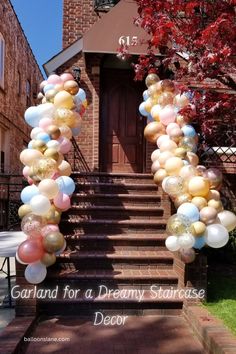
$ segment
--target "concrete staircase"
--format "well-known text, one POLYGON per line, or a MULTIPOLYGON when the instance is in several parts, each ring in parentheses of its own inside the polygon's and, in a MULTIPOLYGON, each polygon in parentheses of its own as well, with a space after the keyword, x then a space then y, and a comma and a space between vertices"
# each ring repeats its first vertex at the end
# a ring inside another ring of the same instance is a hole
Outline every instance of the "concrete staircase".
POLYGON ((179 276, 174 265, 173 254, 164 247, 166 221, 170 213, 170 203, 154 183, 150 174, 117 174, 95 173, 74 173, 73 177, 76 182, 77 187, 72 199, 72 208, 64 215, 60 227, 67 241, 67 250, 58 257, 58 261, 56 265, 48 269, 48 276, 44 286, 52 288, 59 284, 59 296, 53 300, 38 300, 38 311, 50 314, 74 314, 87 315, 99 311, 115 314, 180 314, 183 303, 181 299, 170 295, 162 296, 158 289, 176 289, 179 284, 179 276), (63 289, 67 285, 72 298, 64 297, 63 289), (92 289, 89 298, 85 296, 87 289, 92 289), (73 290, 81 289, 75 297, 73 290), (137 290, 142 294, 142 299, 138 298, 137 290), (110 294, 108 289, 113 290, 110 294))

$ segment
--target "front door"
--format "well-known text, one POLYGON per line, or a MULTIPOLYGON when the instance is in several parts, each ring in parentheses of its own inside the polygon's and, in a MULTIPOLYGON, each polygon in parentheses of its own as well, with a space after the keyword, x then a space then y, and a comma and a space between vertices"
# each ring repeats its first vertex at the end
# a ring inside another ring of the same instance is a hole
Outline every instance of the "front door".
POLYGON ((138 83, 133 80, 134 72, 130 70, 112 69, 103 69, 101 87, 101 115, 100 138, 100 164, 103 171, 112 172, 143 172, 143 166, 144 147, 143 140, 143 120, 138 111, 139 104, 142 100, 142 92, 143 88, 141 83, 138 83))

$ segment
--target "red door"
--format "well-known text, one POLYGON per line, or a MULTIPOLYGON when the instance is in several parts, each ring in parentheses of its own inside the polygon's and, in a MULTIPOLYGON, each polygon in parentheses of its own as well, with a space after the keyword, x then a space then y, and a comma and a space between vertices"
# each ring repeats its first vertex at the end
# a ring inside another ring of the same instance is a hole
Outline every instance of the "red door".
POLYGON ((133 80, 133 72, 129 70, 109 69, 103 69, 101 88, 101 117, 100 138, 100 163, 103 171, 112 172, 142 172, 143 168, 143 121, 138 112, 138 108, 142 98, 142 85, 133 80))

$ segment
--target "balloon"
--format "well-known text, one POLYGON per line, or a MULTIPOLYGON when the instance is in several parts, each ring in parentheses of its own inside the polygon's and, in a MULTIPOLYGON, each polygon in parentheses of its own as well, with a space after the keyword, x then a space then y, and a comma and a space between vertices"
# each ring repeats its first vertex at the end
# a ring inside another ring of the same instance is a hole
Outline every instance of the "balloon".
POLYGON ((198 156, 194 153, 190 151, 187 151, 186 156, 186 160, 193 166, 197 166, 199 162, 199 160, 198 156))
POLYGON ((174 93, 176 89, 175 84, 172 80, 166 79, 164 80, 162 80, 161 83, 161 87, 163 92, 169 92, 174 93))
POLYGON ((31 106, 33 107, 29 107, 25 112, 24 116, 26 123, 32 127, 37 127, 39 123, 41 117, 40 117, 39 113, 38 106, 31 106))
POLYGON ((172 105, 173 103, 174 95, 170 92, 164 92, 159 96, 158 100, 158 104, 161 106, 172 105))
POLYGON ((183 147, 186 151, 193 152, 195 152, 197 150, 197 146, 195 141, 194 138, 190 137, 183 137, 180 139, 179 146, 179 147, 183 147))
POLYGON ((193 196, 199 196, 206 197, 209 192, 209 189, 210 185, 208 180, 200 176, 196 176, 196 177, 191 178, 189 182, 188 183, 188 187, 189 193, 193 196))
POLYGON ((45 104, 41 104, 37 106, 39 112, 40 118, 41 120, 41 117, 47 117, 52 118, 55 111, 55 107, 53 103, 43 103, 45 104))
POLYGON ((191 122, 191 118, 190 117, 186 115, 182 115, 178 114, 176 118, 176 122, 178 123, 180 127, 182 127, 187 124, 191 122))
POLYGON ((39 240, 29 240, 29 239, 20 244, 20 245, 18 249, 18 256, 21 261, 27 263, 27 264, 35 262, 41 259, 44 253, 44 250, 42 244, 39 240))
POLYGON ((23 218, 21 224, 21 229, 26 235, 34 237, 37 237, 41 236, 41 230, 44 225, 45 227, 46 222, 47 221, 40 216, 36 215, 31 212, 31 213, 26 214, 23 218))
POLYGON ((151 172, 154 174, 161 168, 160 165, 159 161, 157 160, 155 161, 154 161, 151 167, 151 172))
POLYGON ((193 235, 194 236, 198 237, 202 235, 203 235, 206 230, 206 226, 203 222, 199 221, 195 222, 191 225, 191 232, 193 235))
POLYGON ((165 170, 164 169, 160 169, 155 173, 154 178, 154 183, 158 185, 159 184, 163 181, 166 176, 167 178, 167 174, 165 170))
POLYGON ((49 199, 53 199, 58 194, 59 190, 59 187, 57 182, 51 179, 44 179, 39 183, 38 188, 41 194, 48 198, 49 199))
POLYGON ((55 252, 56 257, 57 256, 61 254, 63 251, 64 253, 65 248, 66 250, 67 243, 66 245, 66 240, 64 240, 64 243, 62 247, 59 251, 55 252))
POLYGON ((161 120, 159 118, 159 114, 161 110, 162 109, 160 105, 157 104, 153 106, 150 113, 151 113, 152 118, 157 121, 161 120))
POLYGON ((72 137, 72 133, 71 130, 68 126, 64 125, 60 126, 59 128, 62 136, 67 137, 69 139, 73 138, 72 137))
POLYGON ((53 90, 54 88, 54 84, 48 84, 48 83, 44 86, 43 91, 45 95, 47 91, 48 93, 49 90, 53 90))
POLYGON ((160 145, 165 141, 170 141, 170 137, 169 136, 164 134, 164 135, 159 136, 156 142, 158 147, 160 148, 160 145))
POLYGON ((183 215, 174 214, 168 219, 167 226, 167 231, 169 234, 179 236, 187 232, 189 229, 191 225, 191 221, 186 217, 183 215))
POLYGON ((178 208, 177 213, 178 214, 180 214, 186 216, 192 223, 199 220, 200 216, 198 208, 193 204, 191 203, 184 203, 178 208))
POLYGON ((36 128, 33 128, 30 135, 31 139, 36 139, 36 137, 39 133, 43 132, 43 129, 38 127, 34 127, 36 128))
POLYGON ((188 180, 193 177, 197 175, 197 171, 195 167, 190 165, 185 165, 187 166, 183 166, 179 172, 179 177, 180 175, 183 179, 188 180))
POLYGON ((73 80, 74 78, 72 74, 68 73, 64 73, 60 75, 61 80, 64 82, 68 81, 69 80, 73 80))
POLYGON ((169 134, 170 139, 171 139, 177 143, 179 142, 183 135, 183 134, 180 128, 174 128, 173 130, 172 128, 169 134))
POLYGON ((28 204, 35 195, 36 197, 39 193, 39 188, 34 185, 30 186, 28 186, 23 189, 21 193, 21 199, 24 204, 28 204))
POLYGON ((36 139, 43 141, 45 144, 51 140, 50 136, 46 133, 44 131, 43 133, 39 133, 36 137, 36 139))
POLYGON ((73 127, 74 123, 75 123, 75 119, 77 116, 74 111, 70 110, 71 109, 63 108, 61 107, 56 110, 54 117, 54 123, 55 125, 60 127, 65 125, 69 127, 73 127))
POLYGON ((160 151, 161 150, 157 149, 153 151, 151 155, 151 161, 153 162, 158 159, 158 158, 160 155, 160 151))
POLYGON ((30 167, 28 166, 26 166, 24 167, 22 172, 25 178, 27 179, 29 176, 30 171, 30 167))
POLYGON ((149 87, 154 84, 158 82, 159 81, 160 81, 159 77, 154 73, 149 73, 151 74, 148 74, 145 80, 145 83, 147 87, 149 87))
POLYGON ((144 101, 148 99, 149 97, 148 90, 145 90, 143 93, 143 97, 144 101))
POLYGON ((212 199, 210 200, 209 200, 207 204, 209 207, 213 207, 218 213, 222 211, 223 210, 223 206, 221 201, 219 200, 212 199))
POLYGON ((156 100, 150 97, 144 102, 144 108, 147 113, 151 113, 151 111, 152 107, 158 102, 156 100))
POLYGON ((64 244, 64 239, 63 235, 59 232, 54 232, 47 234, 43 239, 43 245, 45 250, 50 253, 59 251, 63 246, 64 244))
POLYGON ((70 164, 66 161, 63 160, 59 166, 58 167, 59 173, 63 176, 70 176, 72 172, 72 170, 70 164))
POLYGON ((57 162, 58 162, 60 157, 59 153, 56 149, 52 148, 49 148, 45 150, 44 155, 46 158, 50 158, 56 161, 57 162))
POLYGON ((226 210, 224 210, 219 213, 218 212, 218 217, 221 223, 229 232, 234 230, 236 226, 236 216, 233 212, 226 210))
POLYGON ((165 244, 168 250, 172 251, 173 252, 178 251, 180 248, 178 241, 178 237, 176 236, 168 236, 166 240, 165 239, 165 244))
POLYGON ((45 94, 46 101, 49 102, 53 103, 54 102, 54 98, 58 91, 54 89, 56 88, 55 87, 52 89, 47 91, 45 94))
POLYGON ((44 238, 47 234, 54 232, 59 232, 59 228, 58 225, 54 224, 48 224, 44 226, 41 230, 41 234, 44 238))
POLYGON ((74 137, 78 136, 80 134, 81 130, 81 128, 72 128, 72 133, 74 137))
POLYGON ((206 244, 214 248, 220 248, 226 245, 229 239, 229 235, 227 230, 223 225, 219 224, 212 224, 207 226, 205 234, 206 244))
POLYGON ((160 82, 156 82, 158 83, 155 83, 149 86, 147 91, 148 93, 148 97, 155 98, 155 99, 158 98, 161 93, 161 87, 160 82))
POLYGON ((59 151, 64 154, 68 153, 71 149, 72 145, 71 141, 65 137, 62 137, 58 139, 58 140, 60 144, 60 146, 59 151))
POLYGON ((57 164, 55 160, 51 158, 42 158, 38 160, 32 165, 32 174, 37 178, 40 180, 47 178, 51 178, 56 171, 57 173, 57 164))
POLYGON ((210 190, 206 197, 206 198, 208 201, 213 199, 219 201, 220 199, 220 195, 219 191, 215 190, 211 189, 213 190, 210 190))
POLYGON ((51 266, 52 265, 56 262, 56 255, 53 253, 48 253, 46 251, 40 261, 43 264, 47 267, 51 266))
POLYGON ((176 113, 173 106, 166 106, 159 112, 159 116, 160 122, 166 126, 171 123, 175 122, 176 118, 176 113))
POLYGON ((207 200, 203 197, 194 197, 191 202, 200 210, 205 207, 207 206, 207 200))
POLYGON ((210 224, 214 222, 217 216, 217 212, 215 208, 207 206, 200 210, 200 220, 206 224, 210 224))
POLYGON ((23 217, 32 212, 31 208, 29 204, 23 204, 23 206, 22 204, 18 210, 18 216, 21 218, 19 219, 23 219, 23 217))
POLYGON ((165 129, 163 125, 159 122, 152 122, 148 124, 147 125, 144 130, 144 135, 147 140, 152 143, 156 143, 157 138, 162 134, 163 134, 165 133, 165 129))
POLYGON ((57 196, 53 199, 55 206, 61 210, 65 210, 69 209, 71 205, 70 202, 70 197, 66 194, 59 192, 57 196))
MULTIPOLYGON (((43 129, 44 130, 46 130, 52 123, 53 125, 53 122, 51 118, 45 117, 46 118, 42 118, 39 123, 39 127, 43 129)), ((38 132, 41 133, 43 132, 38 132)))
POLYGON ((60 192, 68 195, 74 194, 73 193, 75 189, 75 184, 71 177, 66 176, 62 176, 58 178, 57 177, 56 181, 55 181, 58 186, 60 192))
POLYGON ((58 141, 56 140, 50 140, 46 145, 46 147, 50 149, 51 148, 57 150, 55 151, 59 151, 60 145, 58 141))
POLYGON ((166 178, 165 186, 164 191, 171 196, 176 196, 184 192, 185 191, 185 187, 183 178, 182 178, 178 176, 171 176, 166 178))
POLYGON ((178 241, 178 243, 181 249, 188 250, 186 249, 191 249, 195 243, 195 239, 192 234, 187 233, 183 233, 185 234, 179 236, 178 241))
POLYGON ((77 98, 77 97, 83 102, 85 99, 86 101, 86 94, 84 90, 80 88, 79 89, 79 90, 75 97, 77 98))
POLYGON ((51 206, 51 204, 48 198, 43 195, 35 195, 30 201, 30 206, 32 210, 32 212, 36 214, 37 215, 46 215, 49 210, 51 206))
POLYGON ((160 164, 161 167, 164 167, 166 162, 166 160, 167 162, 169 158, 174 157, 174 154, 172 152, 168 151, 163 151, 165 152, 161 152, 158 158, 158 160, 160 164))
POLYGON ((175 196, 174 200, 174 204, 177 209, 181 204, 188 202, 191 202, 192 198, 190 194, 188 193, 185 193, 175 196))
POLYGON ((54 205, 52 205, 50 209, 46 215, 44 216, 46 219, 49 225, 50 224, 59 224, 61 217, 61 213, 60 211, 56 209, 54 205))
POLYGON ((181 108, 182 108, 188 105, 189 104, 189 100, 187 96, 184 94, 177 94, 174 99, 174 104, 181 108))
POLYGON ((71 109, 74 105, 73 99, 71 95, 66 91, 64 90, 57 93, 54 99, 54 103, 55 107, 60 108, 64 108, 71 109))
POLYGON ((206 243, 205 237, 203 236, 201 237, 195 238, 195 242, 193 246, 195 249, 200 249, 204 247, 206 243))
POLYGON ((204 177, 208 179, 210 183, 210 188, 213 189, 218 188, 221 184, 223 179, 222 172, 219 170, 215 168, 209 168, 203 173, 203 177, 204 177))
POLYGON ((36 262, 31 264, 30 264, 26 267, 25 272, 24 274, 27 281, 32 284, 38 284, 42 282, 46 277, 47 273, 46 266, 40 262, 36 262))
POLYGON ((191 263, 195 260, 196 256, 195 252, 192 248, 190 249, 186 249, 188 250, 182 249, 180 249, 180 253, 181 259, 184 263, 189 264, 187 263, 191 263))
POLYGON ((179 173, 179 172, 183 166, 183 160, 177 157, 170 157, 166 162, 164 167, 167 173, 167 174, 172 175, 178 175, 179 173))
POLYGON ((142 102, 139 106, 139 113, 142 115, 147 117, 149 113, 145 110, 145 102, 142 102))
POLYGON ((20 160, 24 165, 31 166, 35 161, 43 156, 41 152, 33 149, 24 149, 20 154, 20 160))
POLYGON ((172 129, 179 128, 179 125, 176 123, 171 123, 167 125, 166 129, 166 133, 169 135, 172 129))
POLYGON ((165 141, 161 143, 160 147, 160 151, 162 152, 167 151, 173 151, 177 148, 177 144, 174 141, 170 140, 165 140, 165 141))
POLYGON ((47 80, 48 83, 51 84, 55 85, 56 84, 62 84, 63 82, 61 77, 55 74, 53 74, 49 76, 47 80))
POLYGON ((184 135, 184 136, 188 137, 192 137, 196 136, 196 132, 194 128, 190 125, 184 125, 181 129, 184 135))
POLYGON ((47 134, 49 135, 51 139, 56 140, 61 136, 61 132, 59 128, 58 127, 58 126, 51 124, 52 125, 48 125, 46 129, 47 134))
POLYGON ((37 150, 41 152, 41 153, 45 153, 43 152, 45 151, 47 147, 44 141, 40 140, 36 139, 38 140, 32 140, 32 148, 37 150))
POLYGON ((18 251, 16 251, 15 257, 17 262, 24 265, 27 265, 29 263, 26 263, 20 260, 18 253, 18 251))

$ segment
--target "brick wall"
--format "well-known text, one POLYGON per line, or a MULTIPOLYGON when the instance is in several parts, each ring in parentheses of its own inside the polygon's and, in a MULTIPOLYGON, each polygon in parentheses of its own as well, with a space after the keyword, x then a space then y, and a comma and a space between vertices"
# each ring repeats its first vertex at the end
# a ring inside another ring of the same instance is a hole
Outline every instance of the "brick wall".
POLYGON ((26 88, 26 83, 28 79, 32 87, 28 104, 33 105, 37 103, 33 96, 33 92, 37 93, 38 89, 37 85, 43 80, 42 75, 18 20, 9 0, 1 0, 0 5, 0 31, 5 41, 5 55, 4 78, 4 87, 0 89, 0 124, 2 128, 7 131, 9 146, 7 157, 7 169, 13 172, 21 172, 22 166, 19 162, 19 154, 23 147, 24 143, 29 141, 29 134, 30 130, 24 122, 24 112, 27 107, 26 88))

